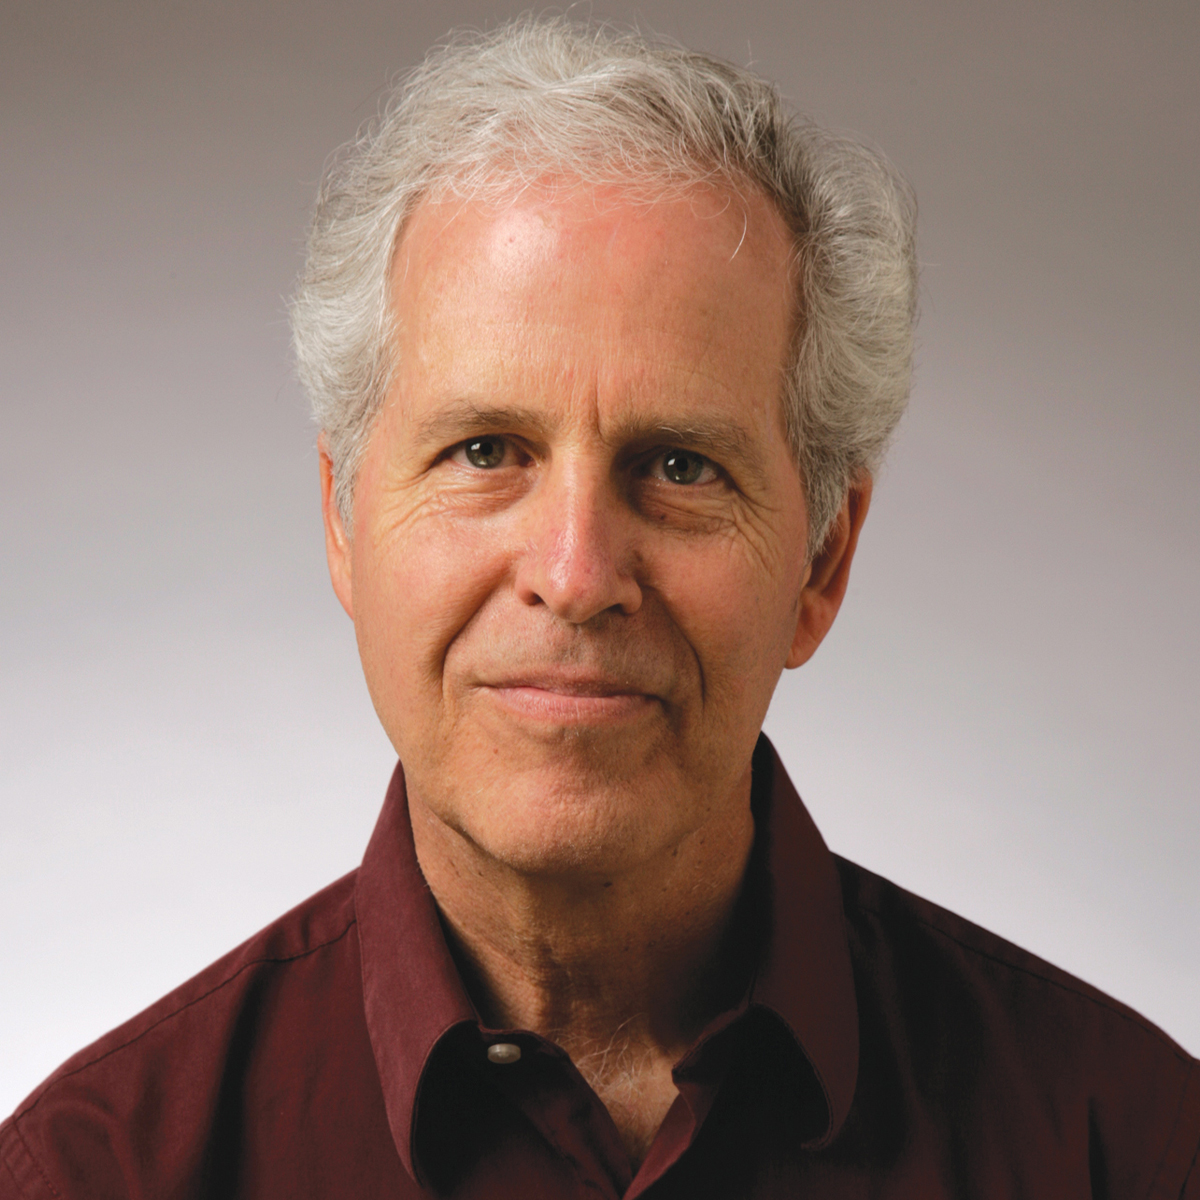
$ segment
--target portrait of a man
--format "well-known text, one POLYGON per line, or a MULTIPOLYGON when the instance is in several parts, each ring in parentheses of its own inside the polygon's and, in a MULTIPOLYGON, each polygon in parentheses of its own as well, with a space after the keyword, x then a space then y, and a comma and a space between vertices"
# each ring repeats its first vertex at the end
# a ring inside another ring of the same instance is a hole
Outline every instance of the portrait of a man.
POLYGON ((441 40, 325 168, 289 313, 295 370, 313 409, 328 578, 353 631, 370 701, 397 759, 363 862, 62 1064, 0 1124, 0 1197, 946 1197, 1200 1197, 1200 1062, 1151 1020, 1088 982, 830 849, 764 726, 783 673, 805 669, 839 618, 884 461, 911 393, 920 294, 916 195, 882 151, 795 113, 759 72, 661 38, 576 17, 529 15, 441 40))

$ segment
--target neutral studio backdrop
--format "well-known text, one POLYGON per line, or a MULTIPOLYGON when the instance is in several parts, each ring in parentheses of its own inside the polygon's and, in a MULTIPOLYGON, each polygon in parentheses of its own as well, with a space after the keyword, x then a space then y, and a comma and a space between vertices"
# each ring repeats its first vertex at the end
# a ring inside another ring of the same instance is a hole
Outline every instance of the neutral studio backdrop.
MULTIPOLYGON (((361 681, 351 629, 327 585, 319 517, 315 436, 290 367, 285 309, 322 160, 377 108, 381 87, 455 24, 491 25, 521 6, 470 0, 428 5, 370 0, 166 4, 140 0, 9 0, 0 7, 0 398, 4 451, 0 464, 0 1115, 70 1054, 359 861, 394 761, 361 681)), ((842 617, 815 661, 783 681, 767 725, 832 847, 1045 956, 1144 1011, 1195 1053, 1200 1051, 1200 534, 1200 153, 1200 7, 1193 0, 960 3, 955 0, 649 0, 593 8, 760 69, 804 111, 881 146, 913 180, 921 202, 922 322, 913 404, 879 485, 842 617)))

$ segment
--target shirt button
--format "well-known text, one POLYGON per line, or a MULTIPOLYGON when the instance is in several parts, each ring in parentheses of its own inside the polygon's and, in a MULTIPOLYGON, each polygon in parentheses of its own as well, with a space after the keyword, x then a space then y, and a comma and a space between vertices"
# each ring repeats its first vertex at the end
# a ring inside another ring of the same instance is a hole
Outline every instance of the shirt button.
POLYGON ((487 1056, 490 1062, 503 1065, 517 1062, 521 1057, 521 1049, 517 1044, 501 1042, 489 1045, 487 1049, 487 1056))

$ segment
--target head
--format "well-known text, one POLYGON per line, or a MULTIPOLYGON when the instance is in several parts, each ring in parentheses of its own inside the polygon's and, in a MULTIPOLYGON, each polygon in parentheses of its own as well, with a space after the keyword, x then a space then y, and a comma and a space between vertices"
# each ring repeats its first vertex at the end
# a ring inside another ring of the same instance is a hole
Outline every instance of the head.
POLYGON ((524 869, 613 868, 692 836, 744 790, 750 753, 780 671, 810 656, 837 612, 875 469, 907 396, 914 305, 913 216, 909 194, 879 157, 787 117, 773 89, 744 71, 638 38, 532 20, 439 50, 398 91, 379 122, 334 166, 324 183, 293 315, 298 363, 321 424, 328 546, 336 591, 353 618, 374 703, 418 793, 475 845, 524 869))
POLYGON ((791 232, 796 320, 782 376, 785 427, 807 497, 810 548, 819 547, 853 480, 875 474, 908 399, 916 303, 915 204, 906 183, 880 155, 788 113, 774 87, 749 72, 695 53, 602 28, 581 28, 561 19, 525 18, 488 35, 452 37, 394 91, 380 117, 334 159, 322 182, 305 265, 291 308, 297 367, 330 452, 339 509, 349 527, 359 463, 396 367, 390 268, 408 218, 425 198, 448 194, 470 196, 514 190, 554 173, 601 185, 621 182, 651 196, 694 182, 718 182, 768 196, 791 232))

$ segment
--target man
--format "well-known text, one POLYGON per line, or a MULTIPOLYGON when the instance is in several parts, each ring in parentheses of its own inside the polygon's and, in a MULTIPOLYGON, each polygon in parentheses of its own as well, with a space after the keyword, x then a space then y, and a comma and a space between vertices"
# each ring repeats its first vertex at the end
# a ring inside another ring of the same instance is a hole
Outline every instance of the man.
POLYGON ((65 1065, 0 1128, 0 1196, 1200 1196, 1200 1069, 1142 1018, 1042 962, 828 853, 759 729, 779 674, 811 657, 838 613, 880 457, 907 396, 914 304, 913 207, 903 186, 875 156, 787 120, 769 86, 726 65, 630 39, 531 20, 435 54, 325 181, 293 314, 300 371, 318 412, 326 539, 333 587, 354 623, 370 694, 401 759, 363 866, 65 1065))

